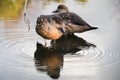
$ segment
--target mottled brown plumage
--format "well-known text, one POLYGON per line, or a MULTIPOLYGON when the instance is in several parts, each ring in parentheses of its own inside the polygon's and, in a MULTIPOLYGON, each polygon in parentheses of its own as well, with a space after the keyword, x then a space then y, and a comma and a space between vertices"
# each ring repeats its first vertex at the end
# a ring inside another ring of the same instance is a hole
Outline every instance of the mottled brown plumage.
POLYGON ((58 39, 63 35, 64 31, 63 27, 64 29, 64 24, 62 18, 56 15, 41 15, 37 18, 36 29, 37 34, 38 34, 44 38, 45 39, 50 39, 54 40, 58 39))
POLYGON ((67 6, 63 5, 60 5, 56 8, 58 9, 53 12, 57 14, 49 15, 42 15, 37 18, 36 32, 45 39, 50 39, 54 40, 58 39, 63 35, 71 34, 75 33, 79 33, 91 30, 97 29, 97 27, 93 27, 91 26, 84 20, 79 16, 76 14, 72 12, 69 12, 69 8, 68 10, 67 6))
POLYGON ((68 10, 67 6, 64 5, 60 5, 56 8, 58 9, 52 12, 57 14, 56 15, 60 16, 63 20, 65 24, 65 30, 67 34, 72 33, 76 33, 85 32, 85 31, 97 29, 97 27, 93 27, 91 26, 84 20, 79 16, 76 14, 72 12, 69 12, 69 8, 68 10))

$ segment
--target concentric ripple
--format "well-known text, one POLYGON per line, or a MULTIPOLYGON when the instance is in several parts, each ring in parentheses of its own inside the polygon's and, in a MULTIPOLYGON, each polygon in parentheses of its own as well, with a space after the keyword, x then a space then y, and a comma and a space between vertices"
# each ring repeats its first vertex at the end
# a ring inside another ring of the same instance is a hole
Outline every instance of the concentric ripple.
MULTIPOLYGON (((14 67, 12 66, 16 67, 20 67, 20 66, 24 68, 29 67, 34 67, 29 64, 32 63, 33 63, 33 56, 30 56, 26 54, 23 52, 23 48, 27 46, 35 45, 35 38, 34 34, 35 36, 34 32, 31 31, 31 32, 22 31, 24 32, 15 31, 7 31, 9 32, 4 32, 4 34, 2 35, 0 35, 1 41, 2 41, 0 45, 0 50, 1 48, 0 52, 1 52, 0 56, 1 60, 0 59, 1 64, 0 66, 5 66, 10 67, 10 66, 14 67)), ((30 49, 26 50, 29 51, 33 51, 30 49)))
MULTIPOLYGON (((23 31, 12 31, 8 30, 10 31, 4 31, 0 36, 0 55, 0 68, 2 69, 6 68, 9 69, 13 68, 17 68, 21 70, 22 69, 27 69, 31 71, 32 69, 33 71, 35 70, 34 53, 36 49, 36 42, 38 41, 43 44, 43 39, 36 34, 35 31, 29 31, 31 32, 23 31)), ((90 74, 92 74, 88 72, 92 69, 96 69, 106 65, 109 65, 117 62, 120 61, 120 56, 119 52, 120 52, 119 48, 113 47, 115 48, 108 47, 107 43, 106 45, 102 42, 100 42, 96 40, 95 42, 93 40, 93 42, 96 46, 97 47, 92 47, 87 49, 83 49, 75 54, 74 55, 68 54, 64 55, 64 61, 63 72, 69 69, 69 68, 73 70, 77 69, 83 71, 84 74, 85 72, 85 75, 90 74)), ((92 37, 94 36, 89 36, 92 37)), ((95 73, 94 71, 93 73, 95 73)))
MULTIPOLYGON (((26 67, 34 67, 30 65, 30 63, 34 63, 34 52, 36 49, 36 44, 37 40, 41 39, 36 35, 34 31, 27 32, 27 31, 20 32, 18 31, 7 31, 9 32, 4 32, 4 34, 2 35, 0 35, 1 44, 0 45, 1 50, 0 52, 1 52, 0 56, 1 60, 0 61, 1 65, 0 66, 3 66, 2 64, 4 64, 4 66, 11 66, 20 67, 20 66, 25 68, 26 67)), ((98 45, 99 46, 95 48, 91 48, 83 50, 82 50, 76 53, 76 55, 65 55, 64 58, 64 63, 71 64, 73 62, 75 62, 77 65, 89 67, 98 67, 114 63, 119 61, 120 56, 119 51, 120 53, 119 49, 115 49, 115 48, 111 50, 108 50, 110 49, 105 47, 107 46, 102 46, 102 47, 98 45), (78 53, 80 54, 77 54, 78 53)))

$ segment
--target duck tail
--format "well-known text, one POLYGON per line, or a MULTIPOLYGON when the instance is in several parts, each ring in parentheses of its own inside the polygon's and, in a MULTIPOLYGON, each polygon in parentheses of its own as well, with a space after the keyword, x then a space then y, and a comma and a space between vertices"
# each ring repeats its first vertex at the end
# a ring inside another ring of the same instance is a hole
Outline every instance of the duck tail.
POLYGON ((93 30, 98 29, 98 27, 92 27, 88 30, 93 30))

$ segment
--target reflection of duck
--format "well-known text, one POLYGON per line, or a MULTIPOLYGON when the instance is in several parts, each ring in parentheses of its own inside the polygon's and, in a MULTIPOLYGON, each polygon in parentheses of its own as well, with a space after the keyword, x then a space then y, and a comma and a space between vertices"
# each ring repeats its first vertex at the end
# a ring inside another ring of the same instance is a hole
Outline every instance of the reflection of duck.
POLYGON ((58 78, 59 78, 60 74, 60 69, 63 65, 64 60, 63 56, 66 54, 70 53, 74 54, 79 51, 83 49, 87 49, 86 48, 88 49, 90 47, 95 47, 95 45, 87 42, 83 39, 74 35, 75 34, 69 34, 71 35, 64 36, 63 35, 60 39, 56 40, 56 44, 52 44, 54 42, 52 41, 51 41, 51 45, 50 47, 46 47, 39 43, 37 43, 37 48, 34 54, 35 62, 36 69, 39 71, 46 71, 50 77, 55 79, 58 78))
MULTIPOLYGON (((79 37, 74 35, 75 34, 68 34, 70 35, 65 36, 67 35, 62 36, 60 39, 56 40, 56 42, 55 47, 57 51, 60 51, 65 54, 69 53, 73 53, 72 54, 77 52, 83 49, 88 49, 90 47, 97 47, 93 44, 89 43, 83 39, 79 37)), ((53 41, 50 43, 53 44, 53 41)))
POLYGON ((63 19, 66 26, 65 27, 66 32, 67 34, 70 33, 78 33, 86 31, 91 30, 97 29, 97 27, 93 27, 91 26, 79 16, 76 14, 72 12, 69 12, 69 8, 68 10, 67 6, 64 5, 60 5, 56 8, 58 9, 52 12, 55 13, 59 13, 56 15, 58 15, 63 19))
POLYGON ((56 15, 41 15, 41 16, 37 18, 36 32, 45 39, 50 39, 54 40, 58 39, 63 35, 64 31, 63 29, 64 25, 63 21, 62 21, 61 17, 60 17, 56 15))
POLYGON ((51 48, 46 47, 41 44, 37 43, 37 48, 34 54, 35 62, 36 67, 38 71, 47 71, 47 74, 52 78, 56 78, 54 79, 59 78, 60 74, 60 69, 63 65, 63 54, 62 54, 59 52, 51 48))

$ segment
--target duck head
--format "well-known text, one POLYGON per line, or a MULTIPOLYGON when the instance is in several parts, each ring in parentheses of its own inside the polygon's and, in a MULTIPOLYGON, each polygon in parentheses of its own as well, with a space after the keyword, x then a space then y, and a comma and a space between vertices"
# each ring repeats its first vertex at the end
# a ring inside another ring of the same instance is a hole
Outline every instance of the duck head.
POLYGON ((52 16, 48 15, 40 15, 40 17, 38 17, 36 25, 37 24, 36 28, 37 27, 41 27, 41 28, 46 26, 46 28, 47 26, 49 31, 51 27, 55 25, 53 24, 55 21, 55 20, 52 16))
POLYGON ((50 23, 48 21, 48 17, 45 15, 40 15, 37 19, 36 25, 37 24, 36 26, 39 27, 46 26, 44 25, 50 23))
POLYGON ((58 9, 52 12, 53 13, 58 13, 69 12, 69 11, 68 7, 62 4, 60 5, 56 8, 58 9))
POLYGON ((59 27, 63 26, 64 23, 61 17, 57 15, 41 15, 37 18, 37 22, 36 23, 38 27, 47 26, 49 27, 52 26, 59 28, 59 27))
POLYGON ((53 15, 41 15, 37 18, 36 27, 37 28, 35 28, 37 33, 45 39, 50 39, 55 40, 61 37, 64 33, 65 32, 64 27, 65 25, 61 17, 55 14, 53 15))

